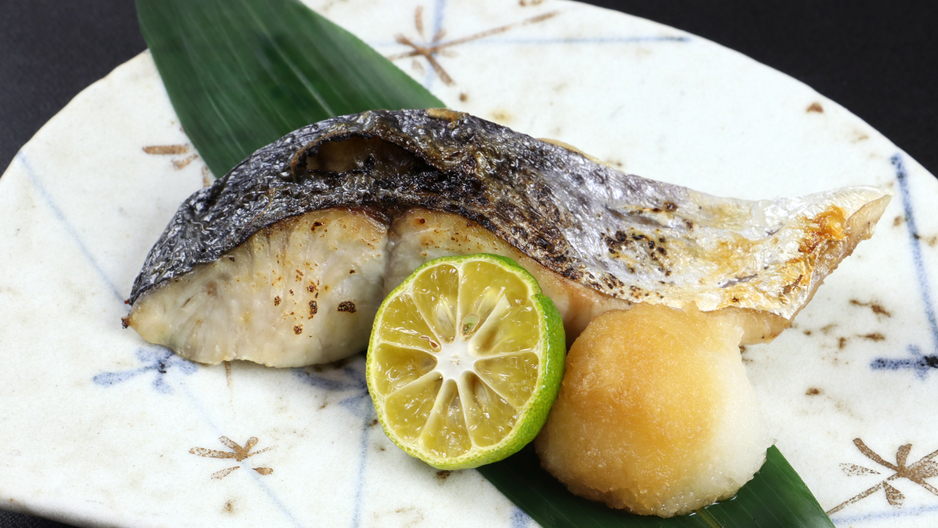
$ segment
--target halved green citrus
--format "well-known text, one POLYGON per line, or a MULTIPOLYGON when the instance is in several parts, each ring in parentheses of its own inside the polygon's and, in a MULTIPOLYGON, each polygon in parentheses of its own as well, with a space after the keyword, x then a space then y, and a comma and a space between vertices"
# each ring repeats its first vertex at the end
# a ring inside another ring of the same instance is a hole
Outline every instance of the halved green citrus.
POLYGON ((531 441, 543 426, 560 387, 565 356, 565 339, 560 314, 530 274, 509 258, 486 254, 439 258, 423 264, 386 298, 377 313, 368 349, 366 379, 379 419, 388 437, 406 452, 440 469, 470 468, 504 459, 531 441))

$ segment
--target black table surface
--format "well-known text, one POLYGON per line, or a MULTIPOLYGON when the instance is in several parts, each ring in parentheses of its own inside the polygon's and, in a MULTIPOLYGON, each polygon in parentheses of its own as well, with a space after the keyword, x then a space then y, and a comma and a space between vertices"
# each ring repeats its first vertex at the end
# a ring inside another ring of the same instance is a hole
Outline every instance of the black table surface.
MULTIPOLYGON (((933 173, 938 175, 938 47, 932 33, 938 18, 938 4, 925 1, 811 0, 587 0, 592 3, 670 25, 730 47, 801 81, 842 105, 874 127, 933 173)), ((139 32, 133 3, 129 0, 0 0, 0 170, 5 170, 17 152, 41 126, 83 89, 146 48, 139 32)), ((0 528, 47 528, 67 526, 56 522, 0 510, 0 528)))

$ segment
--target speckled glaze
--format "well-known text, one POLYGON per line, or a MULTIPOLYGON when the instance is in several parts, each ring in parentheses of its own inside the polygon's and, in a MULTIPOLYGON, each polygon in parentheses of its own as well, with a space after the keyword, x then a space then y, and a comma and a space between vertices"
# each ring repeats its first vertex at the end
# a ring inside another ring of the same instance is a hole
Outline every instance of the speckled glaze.
MULTIPOLYGON (((318 368, 279 370, 239 363, 207 367, 191 364, 121 328, 132 279, 179 204, 212 178, 180 128, 149 55, 142 54, 83 92, 23 148, 0 181, 0 388, 0 504, 5 508, 36 513, 90 526, 529 526, 535 524, 474 471, 440 473, 401 453, 380 431, 365 388, 362 356, 318 368)), ((812 89, 713 43, 646 21, 562 1, 512 3, 462 0, 383 2, 314 0, 309 5, 359 35, 455 109, 483 117, 533 136, 559 138, 619 169, 714 194, 749 199, 803 195, 851 185, 881 186, 896 193, 876 233, 831 275, 788 330, 770 344, 746 347, 742 356, 777 443, 839 527, 930 527, 938 523, 938 483, 932 460, 938 456, 938 425, 933 418, 938 386, 938 325, 935 306, 938 283, 938 181, 876 131, 812 89)))

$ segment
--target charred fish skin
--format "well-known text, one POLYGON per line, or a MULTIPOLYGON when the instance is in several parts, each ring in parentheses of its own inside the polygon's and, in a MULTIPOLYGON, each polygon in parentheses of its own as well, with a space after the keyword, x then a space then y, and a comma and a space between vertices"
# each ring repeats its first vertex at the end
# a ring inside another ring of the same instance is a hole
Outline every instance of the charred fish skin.
MULTIPOLYGON (((195 193, 184 202, 148 256, 132 288, 130 303, 161 282, 183 275, 197 265, 212 262, 260 229, 287 217, 330 207, 369 207, 382 211, 418 206, 457 214, 472 219, 519 247, 539 255, 538 262, 555 262, 550 268, 559 271, 572 269, 571 251, 556 222, 571 223, 573 218, 563 218, 551 183, 537 175, 537 148, 547 145, 481 119, 445 111, 375 111, 340 117, 305 127, 256 152, 211 187, 195 193), (324 157, 341 161, 319 163, 324 157), (516 152, 534 147, 534 152, 516 152)), ((555 160, 545 159, 547 164, 561 162, 562 152, 555 160)))
POLYGON ((682 187, 618 172, 567 148, 542 141, 470 115, 444 110, 372 111, 339 117, 304 127, 257 151, 209 188, 197 192, 183 204, 147 258, 130 294, 131 303, 160 283, 182 276, 198 265, 213 262, 259 230, 287 217, 325 208, 354 206, 389 215, 413 207, 451 213, 473 220, 552 271, 601 293, 634 302, 654 302, 677 307, 692 301, 703 311, 732 307, 767 311, 789 320, 805 304, 824 277, 862 240, 869 237, 890 196, 873 187, 851 188, 792 199, 752 201, 719 198, 682 187))

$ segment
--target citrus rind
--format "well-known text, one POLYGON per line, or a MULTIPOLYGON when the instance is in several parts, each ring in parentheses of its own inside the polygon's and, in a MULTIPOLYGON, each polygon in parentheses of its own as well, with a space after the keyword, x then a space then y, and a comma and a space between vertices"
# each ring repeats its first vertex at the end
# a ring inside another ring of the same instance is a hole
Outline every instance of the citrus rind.
POLYGON ((487 254, 442 257, 423 264, 387 297, 378 309, 369 344, 365 378, 380 422, 387 436, 404 451, 436 468, 452 470, 476 467, 507 458, 534 439, 546 421, 562 379, 565 354, 565 340, 561 316, 550 299, 544 295, 533 276, 509 258, 487 254))

